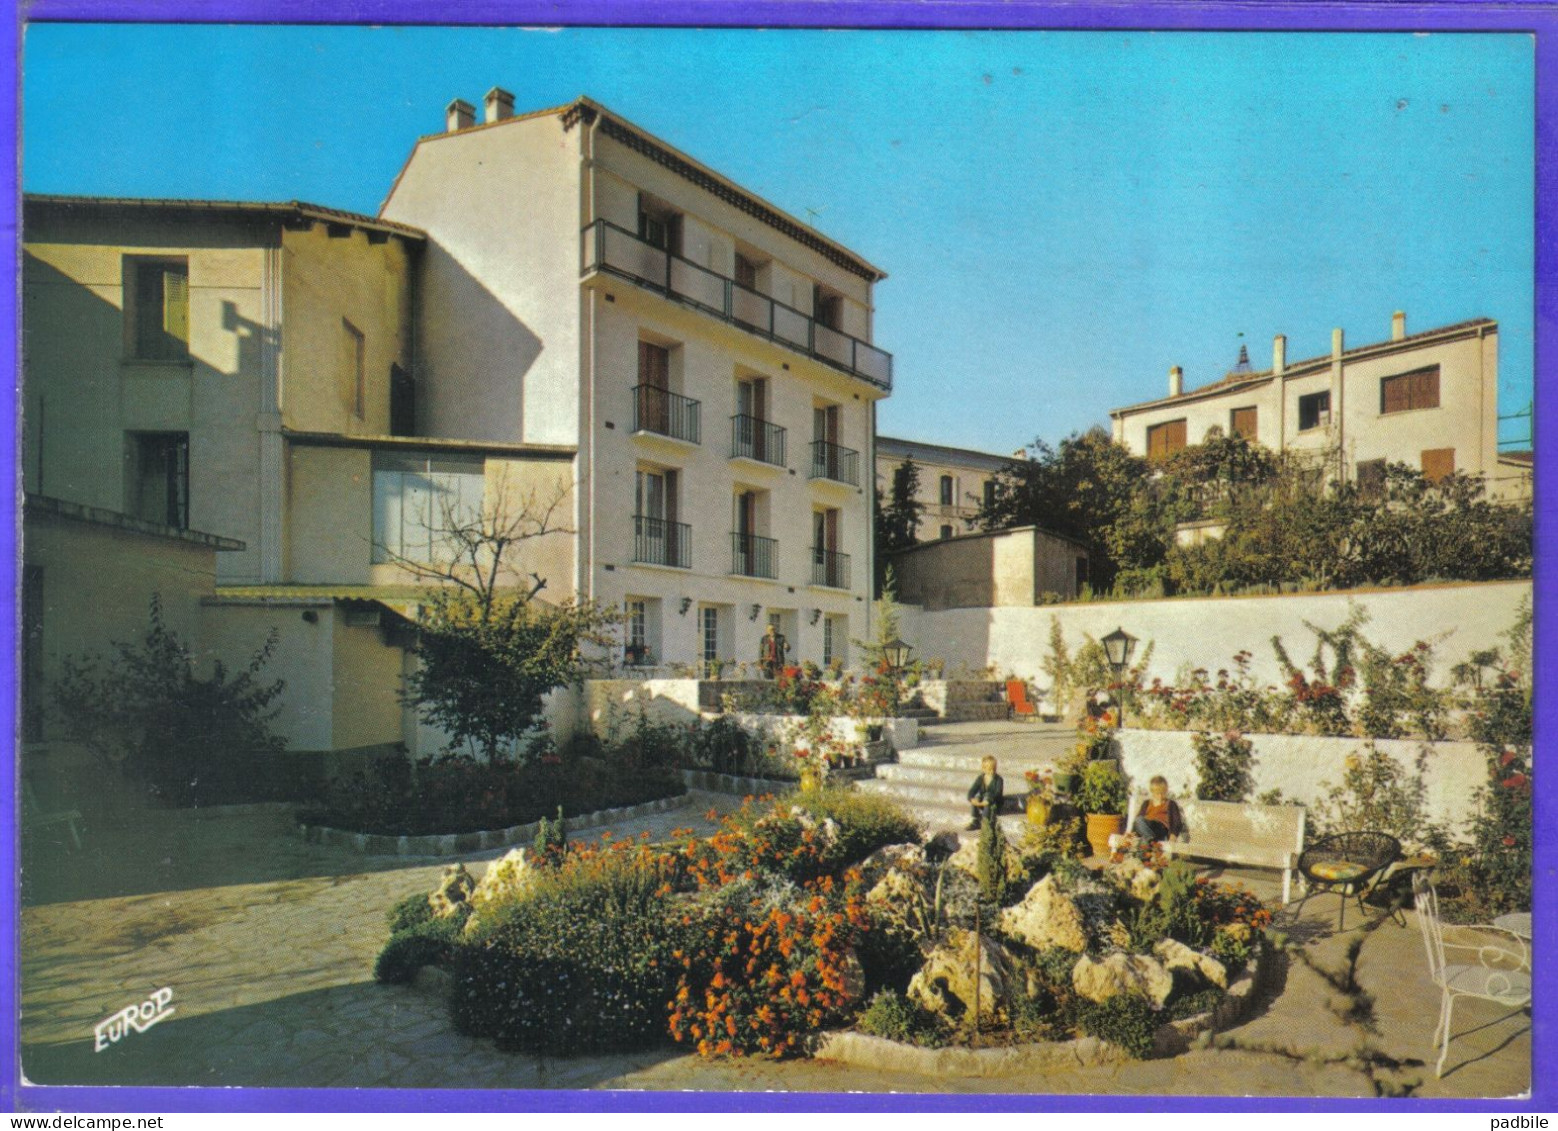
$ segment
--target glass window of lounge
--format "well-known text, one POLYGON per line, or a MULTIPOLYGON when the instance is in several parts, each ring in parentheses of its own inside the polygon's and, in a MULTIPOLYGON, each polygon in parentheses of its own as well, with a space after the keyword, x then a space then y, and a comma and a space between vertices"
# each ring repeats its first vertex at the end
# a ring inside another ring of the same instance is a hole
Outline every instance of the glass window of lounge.
POLYGON ((941 505, 948 506, 953 505, 955 492, 954 479, 949 475, 941 475, 939 481, 939 500, 941 505))
POLYGON ((654 247, 678 256, 682 254, 682 217, 675 209, 642 193, 639 200, 639 238, 654 247))
POLYGON ((454 457, 415 453, 375 452, 372 463, 373 493, 373 534, 372 561, 379 563, 401 560, 424 563, 446 560, 458 549, 452 533, 480 521, 485 483, 484 460, 480 457, 454 457))
POLYGON ((131 257, 125 261, 124 280, 128 292, 125 307, 129 322, 127 345, 132 359, 156 361, 183 361, 189 358, 189 265, 186 257, 149 258, 131 257))

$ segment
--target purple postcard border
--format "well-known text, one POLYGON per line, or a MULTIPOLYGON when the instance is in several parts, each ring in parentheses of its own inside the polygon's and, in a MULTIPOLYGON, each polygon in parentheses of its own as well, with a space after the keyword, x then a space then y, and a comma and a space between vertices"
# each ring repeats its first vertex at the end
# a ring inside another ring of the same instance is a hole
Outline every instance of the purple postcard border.
MULTIPOLYGON (((888 28, 1426 31, 1530 32, 1536 43, 1536 289, 1533 441, 1537 454, 1535 607, 1538 648, 1532 679, 1539 689, 1555 685, 1552 649, 1558 614, 1542 596, 1557 577, 1553 507, 1548 502, 1557 427, 1548 414, 1551 347, 1558 329, 1558 6, 1529 3, 1236 3, 1223 0, 1136 0, 1084 6, 1046 0, 958 3, 904 0, 578 0, 565 6, 533 0, 472 0, 457 7, 418 0, 31 0, 0 32, 20 75, 21 23, 46 21, 512 25, 761 26, 888 28)), ((1113 1096, 668 1093, 323 1089, 42 1087, 22 1084, 19 1077, 19 949, 17 808, 14 802, 0 814, 0 894, 9 917, 0 956, 0 1039, 10 1058, 0 1077, 0 1105, 11 1111, 482 1111, 491 1110, 716 1112, 762 1108, 777 1111, 1133 1111, 1147 1105, 1162 1111, 1550 1111, 1558 1095, 1552 1002, 1540 1000, 1533 1012, 1533 1096, 1525 1101, 1262 1099, 1113 1096)), ((0 173, 10 203, 4 235, 13 270, 0 281, 1 339, 13 366, 19 366, 17 287, 19 200, 18 79, 0 91, 0 119, 17 148, 0 173)), ((0 720, 17 735, 17 557, 20 523, 14 478, 4 495, 7 552, 0 560, 0 591, 13 593, 0 669, 11 693, 0 704, 0 720)), ((1558 778, 1541 776, 1536 799, 1537 876, 1551 877, 1558 862, 1558 778)), ((1533 909, 1538 950, 1555 937, 1554 884, 1539 881, 1533 909)), ((1556 732, 1558 704, 1538 693, 1535 722, 1538 747, 1556 732)), ((17 476, 17 428, 0 432, 0 459, 17 476)), ((13 421, 18 417, 16 380, 5 391, 13 421)), ((18 765, 12 764, 12 798, 17 796, 18 765)))

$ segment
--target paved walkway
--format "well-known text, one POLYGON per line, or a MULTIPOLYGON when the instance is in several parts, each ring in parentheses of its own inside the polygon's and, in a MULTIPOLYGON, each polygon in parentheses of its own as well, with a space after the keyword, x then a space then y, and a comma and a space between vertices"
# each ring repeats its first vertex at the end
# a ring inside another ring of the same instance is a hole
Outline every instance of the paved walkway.
MULTIPOLYGON (((1447 1077, 1433 1079, 1430 1037, 1437 1011, 1418 932, 1388 923, 1367 934, 1358 969, 1363 988, 1375 996, 1375 1035, 1343 1022, 1326 1008, 1335 991, 1302 964, 1289 963, 1281 993, 1234 1033, 1240 1043, 1274 1051, 1203 1050, 1176 1059, 995 1080, 908 1077, 816 1062, 704 1062, 673 1047, 630 1056, 546 1060, 510 1055, 453 1033, 438 999, 412 987, 382 987, 371 981, 371 964, 385 938, 384 911, 400 897, 432 888, 445 861, 372 858, 301 842, 282 811, 238 815, 157 814, 155 820, 133 820, 112 834, 97 828, 82 856, 24 857, 28 897, 21 927, 23 1075, 36 1083, 334 1087, 573 1088, 1370 1096, 1375 1088, 1366 1072, 1341 1062, 1365 1038, 1392 1057, 1428 1060, 1419 1096, 1506 1096, 1526 1090, 1530 1071, 1530 1017, 1477 1002, 1459 1005, 1447 1077), (94 1054, 93 1025, 163 986, 173 989, 174 1016, 94 1054)), ((1335 898, 1316 897, 1295 931, 1318 964, 1339 966, 1349 937, 1333 935, 1335 898)), ((704 824, 709 798, 691 807, 612 828, 617 837, 704 824)), ((465 859, 495 859, 496 850, 465 859)))

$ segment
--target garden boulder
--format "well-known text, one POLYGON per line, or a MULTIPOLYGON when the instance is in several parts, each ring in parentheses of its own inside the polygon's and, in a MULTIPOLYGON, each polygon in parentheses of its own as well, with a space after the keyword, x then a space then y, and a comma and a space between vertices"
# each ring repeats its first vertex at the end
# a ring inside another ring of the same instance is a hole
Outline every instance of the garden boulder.
POLYGON ((515 848, 499 859, 490 863, 481 880, 470 897, 470 902, 475 910, 479 913, 516 896, 528 886, 534 875, 534 868, 529 859, 529 854, 525 848, 515 848))
MULTIPOLYGON (((951 867, 955 867, 974 877, 978 878, 978 840, 972 839, 962 843, 948 862, 951 867)), ((1020 882, 1025 879, 1026 873, 1020 854, 1008 839, 1003 857, 1009 881, 1020 882)))
POLYGON ((1106 874, 1119 887, 1128 891, 1135 898, 1145 903, 1155 895, 1161 878, 1160 873, 1133 856, 1127 855, 1120 862, 1107 865, 1106 874))
POLYGON ((450 918, 457 914, 460 908, 468 903, 477 884, 462 862, 444 867, 438 886, 429 896, 427 900, 435 918, 450 918))
POLYGON ((982 1019, 993 1018, 1006 1000, 1012 985, 1012 961, 1010 953, 995 940, 956 927, 950 932, 946 941, 935 949, 909 983, 908 997, 926 1009, 951 1019, 964 1017, 974 1009, 977 953, 979 1014, 982 1019))
POLYGON ((1121 993, 1134 992, 1142 994, 1159 1007, 1165 1004, 1174 987, 1173 976, 1162 963, 1149 956, 1116 952, 1102 959, 1083 956, 1072 970, 1072 983, 1079 995, 1095 1003, 1101 1003, 1121 993))
POLYGON ((1087 935, 1082 914, 1071 897, 1061 890, 1054 876, 1050 875, 1035 884, 1020 903, 1003 911, 1000 918, 1000 928, 1003 933, 1037 950, 1057 948, 1081 954, 1087 948, 1087 935))
POLYGON ((1202 953, 1175 939, 1165 937, 1154 946, 1154 954, 1170 972, 1181 971, 1208 984, 1223 989, 1227 988, 1227 970, 1225 965, 1216 958, 1202 953))

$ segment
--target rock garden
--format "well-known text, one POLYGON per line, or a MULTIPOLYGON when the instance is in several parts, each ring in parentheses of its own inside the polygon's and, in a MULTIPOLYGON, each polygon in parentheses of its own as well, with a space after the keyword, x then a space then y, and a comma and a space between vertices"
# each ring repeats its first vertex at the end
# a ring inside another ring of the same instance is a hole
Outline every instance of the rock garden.
POLYGON ((1076 821, 1030 826, 1022 843, 1011 843, 992 825, 967 844, 946 833, 930 839, 886 799, 831 785, 780 799, 749 800, 709 837, 677 833, 668 841, 570 843, 558 823, 548 823, 532 845, 491 864, 478 882, 460 865, 450 866, 437 890, 396 905, 375 974, 382 982, 428 981, 444 987, 454 1028, 516 1051, 560 1056, 677 1043, 707 1056, 848 1056, 846 1032, 900 1049, 1043 1045, 1102 1058, 1172 1054, 1205 1029, 1230 1022, 1251 995, 1271 915, 1251 893, 1196 877, 1189 865, 1134 849, 1085 865, 1076 821))

